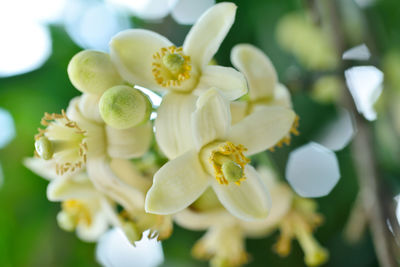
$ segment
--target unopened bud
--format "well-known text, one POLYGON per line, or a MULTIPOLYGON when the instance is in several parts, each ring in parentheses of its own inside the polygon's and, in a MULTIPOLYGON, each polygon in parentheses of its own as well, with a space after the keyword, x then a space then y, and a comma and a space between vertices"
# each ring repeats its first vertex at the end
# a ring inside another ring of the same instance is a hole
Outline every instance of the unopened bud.
POLYGON ((109 89, 103 94, 100 100, 99 107, 100 113, 105 123, 114 128, 121 129, 129 128, 140 124, 148 120, 151 113, 151 103, 147 96, 139 90, 123 85, 116 86, 109 89))

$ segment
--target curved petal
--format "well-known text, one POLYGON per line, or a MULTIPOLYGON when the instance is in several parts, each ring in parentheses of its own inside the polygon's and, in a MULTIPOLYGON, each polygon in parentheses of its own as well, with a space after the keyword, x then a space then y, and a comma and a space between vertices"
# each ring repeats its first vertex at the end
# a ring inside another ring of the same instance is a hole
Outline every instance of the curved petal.
POLYGON ((276 105, 292 109, 292 104, 290 92, 286 86, 280 83, 278 83, 275 88, 274 93, 274 99, 272 100, 270 105, 276 105))
POLYGON ((117 158, 123 158, 127 159, 140 157, 147 152, 150 146, 152 138, 152 124, 150 121, 144 124, 126 129, 116 129, 112 127, 106 126, 107 143, 108 147, 107 146, 108 153, 110 157, 117 158))
POLYGON ((160 106, 157 111, 157 117, 155 121, 155 134, 157 143, 165 155, 170 159, 176 158, 194 147, 193 135, 191 125, 191 113, 195 110, 196 102, 196 97, 191 94, 178 94, 169 92, 165 95, 160 106))
POLYGON ((230 127, 231 119, 229 102, 220 95, 216 89, 209 89, 198 98, 195 111, 192 115, 192 124, 195 144, 197 149, 200 150, 205 145, 217 139, 224 140, 230 127))
POLYGON ((153 179, 142 176, 139 171, 135 168, 134 164, 129 160, 123 159, 112 159, 110 164, 111 168, 120 179, 132 187, 137 189, 145 194, 151 186, 153 179))
POLYGON ((158 214, 170 214, 175 213, 187 207, 199 197, 205 190, 208 186, 210 182, 209 176, 205 173, 201 164, 199 161, 197 152, 192 150, 179 157, 166 163, 154 176, 154 181, 153 185, 148 192, 146 196, 145 207, 146 212, 158 214))
POLYGON ((248 116, 240 122, 232 126, 230 133, 228 135, 228 140, 236 144, 242 144, 248 149, 245 154, 250 155, 261 152, 273 146, 284 137, 288 134, 293 124, 295 118, 295 114, 292 110, 277 106, 271 107, 263 107, 248 116))
POLYGON ((105 219, 105 214, 100 211, 98 211, 93 215, 92 220, 92 224, 88 225, 84 223, 78 224, 76 231, 77 236, 82 240, 86 241, 87 242, 95 242, 105 233, 109 226, 109 224, 106 217, 105 219))
POLYGON ((214 55, 233 24, 236 12, 236 5, 232 3, 221 3, 215 5, 209 9, 199 18, 186 37, 183 46, 183 50, 186 55, 190 56, 192 61, 199 69, 208 64, 214 55))
POLYGON ((225 222, 229 223, 232 219, 232 216, 223 209, 208 211, 210 212, 198 212, 194 211, 188 208, 174 215, 174 221, 179 225, 187 229, 194 230, 205 230, 213 226, 218 225, 224 224, 225 222))
POLYGON ((88 175, 90 179, 98 190, 109 196, 124 207, 128 212, 133 212, 138 209, 141 210, 143 209, 144 201, 144 194, 138 190, 132 187, 121 180, 112 170, 110 166, 105 157, 101 158, 89 159, 87 163, 87 169, 88 175))
POLYGON ((73 176, 62 176, 50 182, 47 188, 47 196, 50 201, 61 201, 71 199, 85 199, 93 197, 99 193, 95 189, 93 185, 85 174, 81 173, 73 176))
POLYGON ((269 213, 270 207, 270 199, 266 188, 255 169, 251 165, 246 165, 245 172, 246 180, 242 181, 239 186, 234 183, 230 183, 227 185, 221 185, 215 181, 212 186, 220 201, 229 212, 240 219, 247 221, 261 219, 265 219, 269 213))
POLYGON ((135 29, 131 30, 126 30, 119 33, 113 37, 110 43, 110 52, 111 58, 123 78, 132 84, 136 84, 152 90, 165 90, 157 84, 152 73, 152 69, 153 55, 164 47, 168 47, 172 45, 170 41, 164 37, 154 32, 140 29, 135 29))
POLYGON ((239 44, 234 47, 231 52, 231 61, 234 66, 240 71, 244 74, 249 84, 249 94, 251 99, 260 99, 272 97, 274 93, 275 86, 277 82, 277 74, 275 69, 268 57, 259 49, 251 45, 247 44, 239 44))
POLYGON ((248 103, 244 101, 238 101, 234 102, 231 102, 230 104, 230 108, 232 120, 232 125, 233 125, 239 122, 247 116, 248 107, 248 103))
POLYGON ((57 178, 59 177, 56 172, 56 163, 52 160, 45 160, 41 158, 38 158, 32 157, 30 158, 25 158, 23 161, 24 166, 31 170, 32 172, 41 177, 48 180, 52 180, 57 178))
POLYGON ((99 123, 103 123, 103 119, 101 117, 99 110, 99 106, 100 96, 94 94, 90 94, 84 93, 81 98, 79 102, 79 108, 83 115, 84 116, 89 119, 99 123))
POLYGON ((223 96, 227 99, 231 101, 235 100, 247 93, 248 90, 246 80, 243 74, 230 67, 225 67, 213 65, 210 65, 203 68, 202 74, 194 93, 198 95, 204 91, 209 89, 213 87, 217 88, 223 96))

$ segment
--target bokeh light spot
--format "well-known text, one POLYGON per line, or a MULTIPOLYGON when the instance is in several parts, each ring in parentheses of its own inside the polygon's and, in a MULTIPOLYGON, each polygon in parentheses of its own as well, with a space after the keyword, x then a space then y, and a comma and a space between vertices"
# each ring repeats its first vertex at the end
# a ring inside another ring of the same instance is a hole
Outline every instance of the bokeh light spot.
POLYGON ((15 127, 13 119, 11 115, 7 110, 0 108, 0 149, 6 146, 15 136, 15 127))

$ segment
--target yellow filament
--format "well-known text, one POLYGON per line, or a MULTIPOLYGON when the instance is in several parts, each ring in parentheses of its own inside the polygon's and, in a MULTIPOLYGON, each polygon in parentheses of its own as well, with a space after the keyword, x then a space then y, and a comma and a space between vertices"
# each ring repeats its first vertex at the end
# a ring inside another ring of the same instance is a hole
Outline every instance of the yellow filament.
MULTIPOLYGON (((243 152, 247 150, 244 146, 240 144, 236 146, 232 143, 228 141, 228 142, 222 144, 216 149, 212 151, 209 159, 213 166, 215 177, 219 183, 219 184, 223 184, 228 185, 229 183, 227 178, 223 175, 221 160, 220 161, 221 156, 227 157, 238 165, 244 170, 245 165, 251 161, 248 158, 244 156, 243 152)), ((246 178, 243 172, 243 176, 234 183, 240 186, 240 183, 246 179, 246 178)))
MULTIPOLYGON (((86 141, 85 143, 86 132, 79 127, 76 122, 70 120, 67 116, 63 109, 60 114, 52 113, 53 114, 45 113, 43 118, 41 120, 41 125, 46 126, 46 129, 38 129, 39 133, 34 136, 36 141, 43 137, 47 137, 54 144, 54 150, 53 159, 57 153, 62 151, 65 149, 71 149, 75 150, 77 157, 73 162, 70 161, 56 160, 56 171, 57 175, 62 175, 70 171, 72 172, 76 170, 81 168, 86 163, 88 147, 86 141), (65 140, 65 137, 61 138, 57 141, 57 137, 48 137, 48 135, 51 131, 51 126, 57 127, 62 129, 66 134, 70 134, 69 140, 65 140)), ((34 153, 36 157, 40 157, 40 156, 35 149, 34 153)))
POLYGON ((153 55, 152 72, 155 79, 157 83, 163 87, 178 86, 184 81, 190 78, 191 65, 190 64, 190 57, 183 54, 182 47, 176 48, 175 46, 171 46, 167 48, 163 48, 158 52, 153 55), (166 58, 167 58, 174 54, 178 56, 183 59, 183 62, 179 62, 179 66, 175 66, 169 65, 164 64, 166 58))

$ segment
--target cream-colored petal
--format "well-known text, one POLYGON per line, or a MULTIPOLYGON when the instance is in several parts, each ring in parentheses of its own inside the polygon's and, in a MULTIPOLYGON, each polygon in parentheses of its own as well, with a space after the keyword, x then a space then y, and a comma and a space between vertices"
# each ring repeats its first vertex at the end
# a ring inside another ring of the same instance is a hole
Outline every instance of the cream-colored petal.
POLYGON ((96 191, 93 185, 90 181, 85 173, 82 172, 72 176, 61 176, 54 180, 50 182, 47 188, 47 196, 50 201, 61 201, 71 199, 83 199, 92 198, 98 195, 98 191, 96 191))
POLYGON ((288 134, 293 124, 295 118, 295 114, 292 110, 277 106, 272 107, 265 107, 254 112, 238 123, 232 126, 230 133, 228 135, 228 140, 236 144, 242 144, 248 149, 245 154, 250 155, 261 152, 273 146, 284 137, 288 134))
POLYGON ((124 159, 112 159, 110 165, 112 169, 119 178, 123 181, 129 185, 145 194, 152 185, 152 179, 145 177, 137 170, 132 162, 128 160, 124 159))
POLYGON ((272 101, 271 100, 271 105, 277 105, 288 108, 292 108, 292 104, 290 92, 286 86, 280 83, 278 83, 275 88, 274 93, 274 97, 272 101))
POLYGON ((116 129, 112 127, 106 126, 107 148, 109 156, 113 158, 123 158, 127 159, 140 157, 147 152, 150 146, 152 137, 152 124, 150 121, 143 124, 133 127, 126 129, 116 129))
POLYGON ((98 241, 98 240, 108 228, 109 224, 105 215, 105 214, 100 211, 97 211, 92 217, 92 224, 88 225, 84 223, 78 224, 76 231, 77 236, 82 240, 88 242, 94 242, 98 241))
POLYGON ((272 231, 275 230, 279 223, 282 219, 289 211, 291 207, 293 198, 293 193, 288 186, 288 185, 282 182, 278 181, 273 171, 265 167, 256 169, 261 179, 268 189, 270 193, 271 201, 271 208, 270 213, 265 220, 249 222, 241 221, 241 226, 245 232, 247 236, 252 237, 262 237, 268 234, 272 231))
POLYGON ((205 230, 213 226, 228 223, 233 220, 232 216, 223 209, 209 211, 207 212, 197 212, 189 208, 188 208, 174 215, 174 221, 179 225, 184 228, 197 231, 200 230, 205 230))
POLYGON ((56 163, 52 160, 46 160, 39 158, 32 157, 30 158, 25 158, 23 161, 24 166, 31 170, 34 173, 39 176, 40 176, 45 179, 50 180, 57 179, 55 178, 59 177, 56 173, 56 163))
POLYGON ((247 80, 249 84, 249 93, 251 100, 260 99, 272 97, 274 92, 275 86, 277 82, 277 75, 276 71, 268 57, 259 49, 249 44, 239 44, 234 47, 231 52, 231 61, 234 66, 245 75, 247 80))
POLYGON ((239 72, 232 68, 213 65, 204 66, 203 70, 202 75, 196 88, 194 93, 198 95, 207 90, 214 87, 218 89, 223 96, 227 99, 231 101, 237 99, 247 93, 247 84, 245 78, 242 73, 239 72))
POLYGON ((164 37, 154 32, 140 29, 132 29, 130 30, 126 30, 119 33, 113 37, 110 43, 110 52, 111 58, 119 71, 122 77, 130 83, 142 86, 152 90, 164 90, 165 88, 160 87, 156 82, 152 73, 153 55, 164 47, 168 47, 172 45, 170 41, 164 37))
POLYGON ((157 111, 157 117, 155 121, 155 134, 158 145, 165 155, 170 159, 176 158, 194 147, 193 135, 191 125, 191 115, 196 106, 196 97, 191 94, 187 94, 167 93, 163 98, 162 102, 157 111))
POLYGON ((154 176, 154 183, 146 195, 145 208, 146 212, 158 214, 173 214, 187 207, 199 197, 203 193, 210 183, 210 177, 205 173, 201 164, 199 161, 197 152, 192 150, 179 157, 166 163, 154 176))
POLYGON ((198 99, 196 103, 196 109, 192 116, 192 124, 195 144, 197 149, 200 150, 205 145, 215 140, 224 140, 230 128, 231 119, 229 102, 220 95, 216 89, 210 89, 203 93, 198 99))
POLYGON ((142 210, 144 203, 144 194, 137 189, 127 184, 114 173, 111 168, 108 161, 105 157, 100 158, 89 159, 87 163, 87 170, 89 178, 97 189, 114 200, 125 208, 129 212, 133 212, 136 210, 142 210))
POLYGON ((232 3, 221 3, 213 6, 204 13, 193 26, 185 39, 183 46, 183 50, 186 55, 190 56, 192 61, 199 69, 208 64, 214 55, 233 24, 236 12, 236 5, 232 3))
POLYGON ((236 102, 231 102, 230 107, 231 114, 232 120, 232 125, 233 125, 239 122, 247 116, 248 107, 248 103, 244 101, 234 101, 236 102))
POLYGON ((212 186, 217 195, 218 198, 227 210, 232 214, 240 219, 247 221, 261 219, 265 219, 269 213, 270 207, 270 198, 267 189, 261 180, 259 175, 253 167, 249 165, 246 165, 245 172, 246 179, 238 185, 234 183, 230 183, 227 185, 221 185, 215 181, 212 186))
POLYGON ((100 97, 99 95, 91 94, 84 93, 81 97, 81 99, 79 102, 79 109, 83 115, 85 117, 89 119, 99 123, 103 123, 103 119, 101 117, 99 110, 99 105, 100 97))

